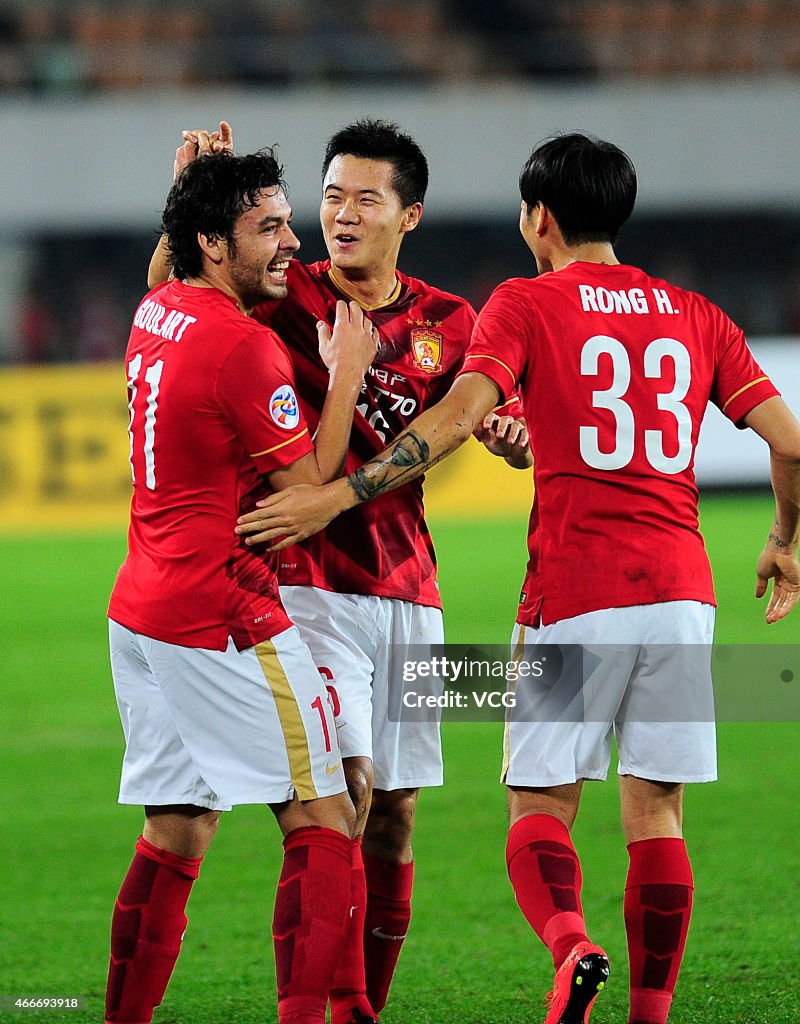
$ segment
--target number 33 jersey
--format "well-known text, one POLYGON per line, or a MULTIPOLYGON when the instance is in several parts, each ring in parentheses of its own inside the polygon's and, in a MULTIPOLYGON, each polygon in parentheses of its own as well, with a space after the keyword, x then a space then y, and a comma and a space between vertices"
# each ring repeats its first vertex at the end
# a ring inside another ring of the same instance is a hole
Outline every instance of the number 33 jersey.
MULTIPOLYGON (((467 301, 397 272, 398 289, 385 305, 365 311, 381 335, 378 354, 367 372, 355 416, 346 467, 348 474, 385 448, 421 411, 438 401, 447 392, 461 366, 475 320, 475 313, 467 301)), ((434 550, 424 515, 421 479, 339 515, 323 533, 282 552, 279 575, 281 585, 309 585, 336 592, 377 595, 441 608, 434 550)), ((319 356, 316 323, 319 319, 333 325, 337 300, 346 299, 329 277, 329 260, 307 266, 295 261, 290 265, 288 297, 278 303, 266 303, 256 308, 253 316, 273 327, 291 351, 302 411, 313 432, 317 426, 328 385, 328 373, 319 356)))
POLYGON ((183 646, 225 650, 230 635, 241 651, 291 626, 278 596, 277 555, 247 546, 233 533, 237 516, 254 508, 256 500, 270 493, 264 475, 312 452, 311 436, 297 403, 290 357, 277 335, 242 314, 233 300, 220 291, 171 281, 149 292, 136 312, 126 354, 133 489, 127 558, 121 567, 110 601, 109 616, 121 625, 155 639, 183 646))
POLYGON ((529 625, 545 624, 594 610, 685 599, 714 603, 711 572, 699 530, 694 455, 703 416, 710 400, 738 426, 751 409, 778 392, 753 359, 740 329, 710 301, 629 266, 579 262, 533 279, 514 279, 499 285, 480 314, 463 371, 478 371, 493 379, 505 397, 517 385, 526 410, 535 464, 535 499, 529 527, 529 563, 517 621, 529 625))

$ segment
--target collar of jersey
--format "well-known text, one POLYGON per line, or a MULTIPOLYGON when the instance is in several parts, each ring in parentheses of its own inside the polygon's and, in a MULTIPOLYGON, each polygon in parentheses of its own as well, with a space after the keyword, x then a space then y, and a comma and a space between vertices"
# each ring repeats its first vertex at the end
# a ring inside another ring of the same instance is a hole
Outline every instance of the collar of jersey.
POLYGON ((364 311, 373 311, 393 304, 399 296, 402 287, 402 283, 398 278, 396 281, 396 286, 391 294, 384 300, 378 303, 371 305, 365 303, 351 292, 343 285, 335 274, 332 265, 327 272, 330 280, 336 288, 350 299, 357 302, 364 311))

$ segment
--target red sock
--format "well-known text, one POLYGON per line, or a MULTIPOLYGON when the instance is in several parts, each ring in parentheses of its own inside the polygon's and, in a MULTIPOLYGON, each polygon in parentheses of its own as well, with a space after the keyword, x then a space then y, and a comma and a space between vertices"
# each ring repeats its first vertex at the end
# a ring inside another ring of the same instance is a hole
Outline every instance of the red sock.
POLYGON ((367 891, 367 905, 364 932, 366 987, 367 997, 375 1014, 379 1014, 385 1006, 396 965, 411 918, 411 899, 413 884, 413 862, 402 864, 391 863, 363 852, 367 891))
POLYGON ((177 960, 187 923, 185 909, 193 882, 197 878, 202 858, 192 859, 181 857, 156 847, 140 836, 136 844, 136 853, 118 895, 112 919, 110 963, 106 996, 106 1021, 115 1024, 146 1024, 151 1021, 154 1007, 160 1004, 177 960))
POLYGON ((364 1017, 375 1017, 366 995, 364 948, 364 926, 367 896, 365 872, 362 854, 362 838, 352 840, 352 860, 350 890, 350 917, 344 946, 339 960, 330 994, 331 1012, 331 1024, 346 1024, 353 1019, 353 1009, 358 1010, 364 1017))
POLYGON ((284 860, 276 897, 273 925, 273 934, 277 973, 279 1024, 324 1024, 329 993, 349 922, 351 867, 351 839, 334 830, 321 827, 307 827, 294 830, 284 839, 284 860))
POLYGON ((510 829, 507 842, 506 858, 509 876, 519 906, 527 921, 551 952, 557 970, 577 942, 588 941, 580 899, 582 880, 580 864, 567 827, 557 818, 548 814, 532 814, 519 819, 510 829))
POLYGON ((693 877, 684 842, 681 838, 653 838, 628 844, 630 863, 625 893, 624 908, 630 967, 631 1003, 629 1021, 638 1024, 666 1024, 685 945, 691 913, 693 889, 693 877))

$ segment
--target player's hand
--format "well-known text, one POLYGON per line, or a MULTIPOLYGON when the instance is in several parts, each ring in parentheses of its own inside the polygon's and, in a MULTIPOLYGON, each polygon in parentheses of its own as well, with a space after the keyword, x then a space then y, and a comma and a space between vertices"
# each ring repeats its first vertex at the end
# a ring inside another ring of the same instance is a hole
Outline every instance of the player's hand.
POLYGON ((175 181, 189 164, 200 155, 213 155, 224 151, 233 152, 233 142, 232 129, 229 123, 225 121, 220 121, 219 130, 210 132, 204 129, 194 130, 185 130, 181 133, 184 142, 176 151, 175 159, 173 167, 173 181, 175 181))
POLYGON ((528 466, 532 463, 527 425, 524 419, 513 417, 509 415, 501 416, 494 412, 490 412, 474 432, 476 438, 494 455, 504 458, 513 465, 528 466))
POLYGON ((333 330, 323 320, 317 323, 318 340, 320 355, 331 375, 351 374, 360 382, 377 353, 380 341, 377 329, 365 315, 358 302, 338 300, 333 330))
POLYGON ((796 553, 787 553, 777 547, 769 540, 758 559, 757 568, 757 583, 755 593, 756 598, 762 598, 766 593, 769 579, 774 580, 766 611, 766 621, 771 624, 787 616, 797 604, 800 597, 800 565, 796 553))
POLYGON ((238 518, 235 532, 244 538, 247 545, 270 543, 270 550, 277 551, 303 540, 324 528, 347 504, 341 500, 349 486, 346 481, 341 479, 327 485, 299 484, 288 487, 259 502, 256 509, 238 518))

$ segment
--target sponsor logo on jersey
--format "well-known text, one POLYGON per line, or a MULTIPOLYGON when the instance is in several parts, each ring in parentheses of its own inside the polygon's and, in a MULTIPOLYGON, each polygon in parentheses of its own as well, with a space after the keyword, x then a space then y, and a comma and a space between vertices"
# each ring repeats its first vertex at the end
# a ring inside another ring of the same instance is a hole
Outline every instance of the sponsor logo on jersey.
POLYGON ((285 385, 275 390, 270 399, 270 412, 273 420, 280 427, 287 430, 295 429, 299 422, 300 414, 297 399, 293 388, 289 385, 285 385))
POLYGON ((441 371, 442 367, 441 359, 443 344, 443 336, 440 332, 424 328, 411 330, 411 349, 414 365, 427 373, 435 373, 441 371))

